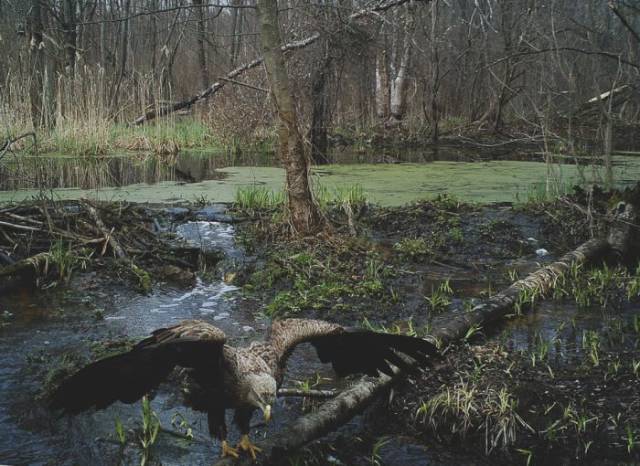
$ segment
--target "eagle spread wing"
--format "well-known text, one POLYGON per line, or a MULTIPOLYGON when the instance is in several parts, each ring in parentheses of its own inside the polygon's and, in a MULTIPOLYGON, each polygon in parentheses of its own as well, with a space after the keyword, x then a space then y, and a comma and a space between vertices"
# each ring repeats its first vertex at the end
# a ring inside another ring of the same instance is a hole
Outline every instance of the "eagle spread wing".
POLYGON ((295 319, 285 319, 272 323, 270 341, 276 351, 280 367, 284 368, 287 359, 298 344, 309 342, 315 347, 319 358, 323 363, 331 363, 338 376, 360 373, 376 376, 381 372, 390 375, 394 374, 390 364, 404 369, 408 368, 408 362, 397 353, 402 353, 423 364, 427 362, 429 356, 437 356, 438 352, 436 347, 424 339, 402 335, 382 333, 359 328, 350 328, 319 320, 295 319))
POLYGON ((100 360, 85 367, 62 383, 53 394, 51 400, 51 408, 74 414, 93 407, 100 409, 104 408, 117 400, 127 403, 133 403, 160 384, 171 372, 175 366, 179 366, 197 369, 202 368, 212 371, 220 368, 223 355, 222 349, 226 339, 224 332, 216 327, 201 321, 183 321, 175 326, 155 330, 151 336, 141 341, 129 352, 100 360))

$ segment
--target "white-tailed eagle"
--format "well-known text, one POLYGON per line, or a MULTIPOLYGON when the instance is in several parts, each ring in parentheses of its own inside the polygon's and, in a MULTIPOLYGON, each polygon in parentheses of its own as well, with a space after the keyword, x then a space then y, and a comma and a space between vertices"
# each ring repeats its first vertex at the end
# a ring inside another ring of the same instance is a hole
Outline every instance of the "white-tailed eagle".
POLYGON ((190 386, 184 401, 194 409, 208 413, 209 433, 222 442, 222 455, 238 457, 238 449, 248 452, 254 459, 259 449, 249 440, 250 422, 254 410, 261 409, 267 422, 271 416, 271 408, 284 375, 288 358, 297 345, 308 341, 314 346, 321 362, 331 363, 338 376, 359 373, 375 376, 381 373, 392 374, 392 365, 403 368, 408 365, 401 353, 423 364, 432 356, 437 354, 436 347, 424 339, 346 327, 320 320, 286 319, 273 322, 264 341, 256 341, 245 347, 233 347, 227 344, 224 332, 212 325, 202 321, 192 320, 154 331, 151 336, 139 342, 131 351, 94 362, 64 381, 52 395, 51 407, 73 415, 91 408, 102 409, 118 400, 127 403, 134 403, 165 380, 176 366, 188 368, 190 386), (237 450, 226 442, 227 433, 225 418, 225 409, 235 409, 235 421, 242 436, 237 450))

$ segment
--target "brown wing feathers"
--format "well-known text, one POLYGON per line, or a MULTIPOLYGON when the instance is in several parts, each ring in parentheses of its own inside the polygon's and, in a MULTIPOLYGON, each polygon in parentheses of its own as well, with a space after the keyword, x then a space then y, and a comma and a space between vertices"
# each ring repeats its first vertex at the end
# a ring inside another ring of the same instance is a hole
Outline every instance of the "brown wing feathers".
POLYGON ((338 376, 344 376, 355 373, 363 373, 376 377, 380 371, 388 375, 394 374, 389 363, 401 369, 407 369, 410 365, 397 353, 403 353, 423 365, 427 363, 429 356, 438 355, 437 349, 430 343, 423 339, 401 335, 386 334, 355 328, 345 328, 343 332, 314 339, 311 342, 316 349, 320 360, 325 363, 331 363, 338 376))
POLYGON ((300 319, 287 319, 272 323, 271 342, 280 354, 281 361, 285 360, 297 344, 309 341, 316 349, 320 360, 325 363, 331 363, 337 374, 341 376, 356 373, 363 373, 374 376, 381 372, 391 375, 392 371, 389 363, 404 369, 408 367, 407 362, 397 354, 402 353, 416 360, 421 364, 425 364, 430 356, 439 355, 436 347, 424 339, 401 335, 381 333, 357 328, 346 328, 323 321, 300 319))
POLYGON ((69 413, 77 413, 93 407, 101 409, 118 400, 128 403, 134 402, 159 385, 170 373, 176 365, 195 368, 205 368, 214 372, 217 366, 216 361, 222 357, 222 347, 225 341, 224 333, 218 329, 203 322, 189 321, 171 328, 156 330, 152 336, 140 342, 129 352, 100 360, 87 366, 63 382, 54 393, 50 401, 51 407, 69 413))

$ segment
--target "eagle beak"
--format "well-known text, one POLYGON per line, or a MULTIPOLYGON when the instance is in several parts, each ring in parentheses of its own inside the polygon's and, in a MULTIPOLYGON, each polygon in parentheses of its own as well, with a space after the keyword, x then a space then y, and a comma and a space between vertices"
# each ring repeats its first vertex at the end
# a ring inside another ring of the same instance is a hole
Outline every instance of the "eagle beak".
POLYGON ((265 422, 269 422, 271 418, 271 405, 266 405, 264 409, 263 410, 264 418, 265 422))

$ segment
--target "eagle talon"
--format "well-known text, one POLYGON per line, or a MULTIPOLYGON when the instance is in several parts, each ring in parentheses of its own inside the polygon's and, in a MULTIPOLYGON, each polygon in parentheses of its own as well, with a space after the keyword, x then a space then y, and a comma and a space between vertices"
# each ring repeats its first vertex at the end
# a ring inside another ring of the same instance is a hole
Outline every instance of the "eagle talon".
POLYGON ((224 458, 225 457, 232 457, 236 459, 240 458, 239 457, 239 453, 238 450, 230 446, 226 440, 222 440, 222 452, 221 456, 224 458))
POLYGON ((256 453, 261 453, 262 449, 253 444, 247 434, 243 435, 237 447, 240 450, 248 452, 251 456, 254 461, 257 459, 256 453))

